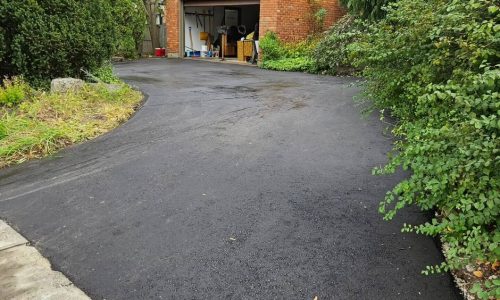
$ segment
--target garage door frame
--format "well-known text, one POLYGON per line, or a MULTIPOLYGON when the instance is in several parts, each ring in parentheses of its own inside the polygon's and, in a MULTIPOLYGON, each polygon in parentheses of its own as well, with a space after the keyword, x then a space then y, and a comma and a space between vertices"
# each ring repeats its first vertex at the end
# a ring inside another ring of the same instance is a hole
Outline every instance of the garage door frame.
POLYGON ((189 7, 218 6, 234 6, 255 5, 260 5, 260 1, 258 0, 228 0, 224 1, 218 0, 186 0, 188 1, 184 1, 184 7, 189 7))
POLYGON ((230 6, 253 5, 260 5, 260 0, 206 0, 180 0, 179 3, 179 27, 179 56, 184 58, 185 48, 185 7, 193 7, 197 6, 201 7, 205 6, 209 7, 218 6, 230 6))

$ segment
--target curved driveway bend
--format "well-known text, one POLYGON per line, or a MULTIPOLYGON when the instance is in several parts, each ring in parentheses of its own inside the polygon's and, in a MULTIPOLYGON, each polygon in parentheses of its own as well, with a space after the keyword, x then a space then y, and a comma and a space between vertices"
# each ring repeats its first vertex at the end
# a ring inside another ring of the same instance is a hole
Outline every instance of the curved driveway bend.
POLYGON ((394 222, 384 222, 377 212, 378 203, 403 174, 390 177, 371 176, 372 167, 384 164, 391 142, 377 116, 363 118, 352 99, 358 90, 350 85, 354 79, 266 71, 250 67, 190 61, 153 59, 117 65, 117 71, 124 80, 136 85, 149 96, 143 108, 128 122, 116 130, 93 141, 65 150, 52 157, 0 171, 0 215, 18 229, 63 273, 95 299, 259 299, 329 299, 458 299, 448 274, 428 278, 419 273, 427 265, 442 261, 441 253, 431 238, 400 233, 401 224, 422 222, 426 217, 415 209, 406 209, 394 222))

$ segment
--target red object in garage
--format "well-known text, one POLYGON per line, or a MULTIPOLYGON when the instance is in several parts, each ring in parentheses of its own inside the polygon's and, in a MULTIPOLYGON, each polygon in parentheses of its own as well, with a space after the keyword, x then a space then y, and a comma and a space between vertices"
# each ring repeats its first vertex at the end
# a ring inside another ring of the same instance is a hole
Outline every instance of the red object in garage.
POLYGON ((158 57, 164 57, 166 54, 166 49, 164 48, 155 48, 155 56, 158 57))

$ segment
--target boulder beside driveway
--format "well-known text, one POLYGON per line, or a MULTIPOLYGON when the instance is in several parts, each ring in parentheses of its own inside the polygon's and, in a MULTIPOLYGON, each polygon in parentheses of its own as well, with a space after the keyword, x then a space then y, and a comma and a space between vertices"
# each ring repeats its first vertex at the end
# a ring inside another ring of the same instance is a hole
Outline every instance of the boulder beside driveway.
POLYGON ((77 91, 82 89, 85 83, 83 80, 74 78, 56 78, 51 81, 51 92, 54 93, 65 93, 71 91, 77 91))

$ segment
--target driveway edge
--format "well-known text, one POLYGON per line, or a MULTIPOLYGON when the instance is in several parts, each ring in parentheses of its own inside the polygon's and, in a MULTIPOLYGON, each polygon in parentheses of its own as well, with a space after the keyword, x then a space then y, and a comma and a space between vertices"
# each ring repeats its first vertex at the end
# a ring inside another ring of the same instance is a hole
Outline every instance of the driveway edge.
POLYGON ((28 245, 28 241, 5 222, 0 219, 0 299, 65 299, 86 300, 90 299, 84 292, 79 289, 64 275, 60 272, 52 270, 50 262, 46 259, 33 247, 28 245))

